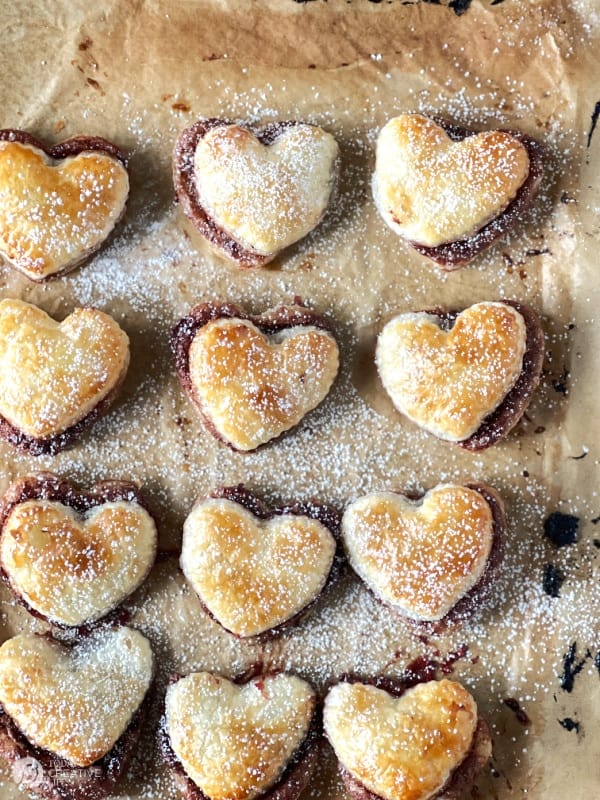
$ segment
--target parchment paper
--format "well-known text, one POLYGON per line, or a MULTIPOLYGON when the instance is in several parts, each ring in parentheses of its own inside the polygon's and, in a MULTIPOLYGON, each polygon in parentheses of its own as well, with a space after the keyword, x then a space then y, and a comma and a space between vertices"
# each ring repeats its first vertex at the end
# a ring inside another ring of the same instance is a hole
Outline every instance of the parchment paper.
MULTIPOLYGON (((159 666, 157 698, 169 672, 211 669, 233 676, 254 663, 297 671, 321 688, 342 672, 398 675, 420 654, 443 662, 458 651, 452 674, 471 690, 493 729, 495 758, 480 780, 479 798, 594 798, 600 785, 599 580, 598 423, 600 325, 597 319, 598 287, 600 130, 591 136, 592 113, 600 97, 599 12, 595 2, 394 2, 191 0, 184 2, 22 0, 4 4, 0 15, 1 125, 25 129, 52 142, 81 133, 111 138, 129 153, 133 187, 127 213, 108 247, 75 273, 39 288, 8 267, 0 271, 1 296, 22 297, 60 319, 79 305, 92 304, 112 314, 132 337, 132 365, 118 406, 71 450, 52 458, 23 457, 1 443, 1 486, 34 469, 49 469, 86 484, 105 478, 137 479, 148 494, 158 519, 164 557, 130 603, 134 623, 152 639, 159 666), (491 605, 462 628, 423 642, 372 598, 353 575, 347 575, 302 626, 286 637, 263 646, 236 641, 205 616, 177 568, 182 524, 195 498, 219 486, 242 482, 273 502, 312 497, 338 505, 371 490, 428 488, 442 481, 486 480, 503 494, 511 523, 505 566, 491 605), (516 127, 544 141, 548 151, 548 169, 540 199, 525 223, 469 267, 446 276, 400 241, 376 215, 369 189, 376 133, 388 118, 405 109, 433 112, 474 127, 516 127), (294 118, 319 123, 337 136, 343 152, 342 187, 335 209, 316 231, 265 269, 243 272, 211 255, 191 230, 174 202, 170 170, 171 149, 178 132, 204 114, 257 122, 294 118), (469 454, 421 432, 394 412, 372 369, 373 340, 385 321, 399 311, 437 306, 459 309, 480 300, 526 300, 543 315, 548 354, 542 386, 524 420, 507 440, 480 454, 469 454), (342 346, 342 375, 327 400, 295 433, 253 455, 235 454, 207 434, 176 381, 167 346, 169 328, 195 303, 210 298, 228 299, 257 312, 298 295, 332 320, 342 346), (560 550, 544 536, 544 518, 557 509, 580 517, 579 542, 560 550), (547 564, 561 570, 565 579, 556 598, 543 591, 547 564), (525 717, 505 704, 516 699, 525 717)), ((158 701, 137 760, 118 797, 164 799, 178 796, 153 747, 158 701)), ((307 795, 317 798, 344 798, 329 749, 307 795)), ((2 639, 24 629, 43 629, 2 590, 2 639)), ((22 797, 5 770, 1 800, 22 797)))

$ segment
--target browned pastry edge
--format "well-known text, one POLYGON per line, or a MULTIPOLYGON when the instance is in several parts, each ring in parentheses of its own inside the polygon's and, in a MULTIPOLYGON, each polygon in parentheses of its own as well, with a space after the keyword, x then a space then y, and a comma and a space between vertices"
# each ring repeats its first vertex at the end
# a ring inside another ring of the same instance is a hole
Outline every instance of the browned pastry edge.
POLYGON ((139 742, 147 712, 148 694, 132 718, 128 726, 112 748, 105 756, 87 767, 80 767, 49 751, 33 745, 20 730, 13 719, 8 715, 0 704, 0 757, 4 758, 10 765, 14 765, 22 759, 33 758, 39 766, 35 766, 34 785, 24 787, 34 794, 45 800, 100 800, 112 792, 117 782, 128 768, 139 742))
MULTIPOLYGON (((256 800, 296 800, 307 786, 317 765, 322 745, 322 729, 321 712, 316 706, 306 737, 294 753, 280 779, 275 785, 259 795, 256 800)), ((190 778, 172 749, 166 723, 166 712, 164 706, 157 734, 159 752, 163 760, 172 771, 177 787, 186 800, 210 800, 190 778)), ((232 680, 235 684, 242 685, 259 677, 270 677, 281 673, 281 671, 272 671, 258 676, 250 671, 232 680)), ((179 674, 172 674, 169 679, 170 686, 185 676, 179 674)))
POLYGON ((284 436, 292 430, 295 426, 251 451, 240 451, 217 431, 196 394, 191 380, 189 362, 189 352, 197 331, 212 321, 228 318, 246 320, 252 323, 265 335, 270 335, 286 329, 298 326, 313 326, 333 334, 332 326, 326 318, 304 306, 299 298, 294 298, 294 305, 290 306, 282 305, 258 315, 251 315, 235 304, 222 302, 206 302, 193 307, 188 315, 180 320, 172 330, 170 338, 170 345, 174 360, 175 368, 183 389, 199 411, 202 419, 211 434, 236 452, 253 452, 284 436))
POLYGON ((54 455, 73 445, 87 428, 91 426, 106 414, 116 399, 126 376, 129 364, 127 365, 113 387, 106 396, 83 417, 71 426, 60 432, 44 438, 39 438, 27 435, 0 414, 0 437, 21 451, 35 456, 42 455, 54 455))
MULTIPOLYGON (((433 621, 416 620, 400 612, 380 597, 365 583, 365 586, 377 602, 395 611, 410 629, 419 635, 431 635, 438 634, 460 625, 488 600, 493 592, 493 585, 499 574, 504 555, 507 529, 507 521, 503 502, 498 492, 488 485, 480 482, 463 484, 464 486, 477 492, 484 498, 491 510, 493 528, 491 549, 482 575, 477 583, 464 595, 457 602, 441 620, 433 621)), ((407 495, 401 492, 394 492, 411 500, 417 500, 425 495, 407 495)))
POLYGON ((206 498, 200 498, 196 504, 210 498, 228 500, 239 505, 261 520, 266 520, 285 515, 306 516, 319 522, 327 528, 334 538, 336 545, 334 559, 325 583, 319 594, 302 609, 284 622, 259 634, 244 637, 231 631, 219 621, 206 605, 201 597, 196 594, 205 612, 224 629, 239 640, 258 642, 271 640, 296 627, 308 616, 314 607, 339 579, 344 563, 344 558, 340 532, 340 515, 336 509, 331 506, 313 501, 300 501, 273 508, 268 507, 258 496, 240 484, 236 486, 222 487, 217 489, 206 498))
MULTIPOLYGON (((525 412, 540 381, 545 350, 544 334, 538 315, 528 306, 519 302, 510 300, 501 300, 500 303, 513 308, 523 317, 526 331, 526 343, 521 372, 515 384, 496 409, 487 416, 477 430, 467 439, 452 443, 462 448, 474 452, 486 449, 505 436, 514 428, 525 412)), ((440 309, 429 309, 421 313, 436 315, 440 320, 440 328, 450 331, 461 311, 444 311, 440 309)))
MULTIPOLYGON (((531 207, 537 194, 543 177, 545 151, 540 142, 518 131, 501 129, 506 133, 518 140, 526 149, 530 160, 529 174, 515 196, 504 211, 467 239, 444 243, 435 247, 430 247, 408 240, 410 245, 416 250, 434 261, 446 271, 451 271, 459 268, 473 259, 476 255, 490 246, 494 241, 516 225, 523 214, 531 207)), ((443 118, 431 117, 433 121, 444 129, 451 139, 459 141, 481 132, 456 125, 443 118)))
MULTIPOLYGON (((30 500, 45 500, 60 503, 81 513, 105 503, 123 501, 139 505, 154 519, 153 515, 139 487, 133 482, 113 480, 102 481, 95 484, 86 492, 79 491, 74 483, 49 472, 41 472, 18 479, 10 485, 0 503, 0 540, 2 539, 5 524, 10 514, 15 507, 30 500)), ((74 630, 79 636, 84 636, 99 624, 117 620, 122 623, 127 621, 117 607, 104 616, 84 625, 72 627, 56 622, 30 606, 12 583, 0 559, 0 577, 7 585, 15 597, 27 610, 33 616, 46 621, 60 629, 74 630)), ((152 563, 147 570, 146 578, 152 567, 152 563)))
MULTIPOLYGON (((453 770, 448 780, 440 791, 427 797, 426 800, 461 800, 473 785, 477 776, 489 759, 489 753, 491 746, 491 733, 487 722, 478 715, 477 724, 470 749, 463 761, 453 770)), ((383 800, 380 796, 372 792, 350 773, 342 764, 338 762, 340 775, 352 800, 383 800)))
MULTIPOLYGON (((263 255, 245 247, 220 227, 203 206, 198 195, 195 179, 194 157, 199 142, 211 129, 236 124, 233 120, 217 118, 200 119, 193 125, 183 130, 177 140, 173 155, 173 181, 177 197, 185 214, 199 232, 212 246, 241 267, 250 268, 263 266, 277 256, 279 251, 268 255, 263 255)), ((288 120, 269 124, 259 128, 244 126, 264 145, 271 145, 285 130, 303 123, 293 120, 288 120)), ((335 185, 331 192, 330 201, 334 193, 335 185)))
MULTIPOLYGON (((54 160, 61 160, 88 151, 100 152, 119 161, 127 171, 128 165, 126 156, 115 144, 101 137, 84 136, 84 135, 75 136, 53 145, 48 144, 25 131, 14 129, 0 129, 0 140, 15 142, 31 146, 40 150, 54 160)), ((39 278, 34 278, 8 259, 5 260, 10 266, 18 270, 29 279, 37 283, 44 283, 63 276, 82 264, 86 261, 105 244, 108 237, 84 253, 75 260, 67 264, 61 270, 39 278)), ((109 237, 124 215, 126 208, 125 203, 121 212, 109 234, 109 237)))

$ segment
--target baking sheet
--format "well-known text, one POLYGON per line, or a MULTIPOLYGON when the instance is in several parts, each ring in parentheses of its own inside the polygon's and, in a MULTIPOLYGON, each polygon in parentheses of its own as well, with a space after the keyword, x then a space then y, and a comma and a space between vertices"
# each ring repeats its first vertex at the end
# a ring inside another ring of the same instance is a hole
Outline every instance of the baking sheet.
MULTIPOLYGON (((600 76, 597 54, 600 15, 593 2, 511 2, 369 3, 358 0, 241 2, 201 0, 168 3, 119 0, 98 4, 37 1, 5 4, 0 22, 2 126, 22 128, 54 142, 80 133, 111 138, 129 153, 132 191, 126 217, 108 246, 77 272, 39 287, 7 267, 0 270, 1 296, 21 297, 61 319, 78 305, 92 304, 112 314, 132 338, 132 364, 118 406, 71 450, 54 457, 24 457, 0 443, 2 489, 16 476, 47 468, 86 484, 105 478, 138 479, 149 496, 159 522, 163 558, 130 603, 134 623, 150 637, 157 653, 160 685, 170 671, 216 670, 232 676, 253 663, 294 670, 321 687, 343 671, 397 675, 419 654, 442 661, 459 652, 451 674, 470 688, 494 732, 494 759, 479 781, 480 798, 592 796, 600 783, 600 767, 594 733, 600 723, 598 538, 598 397, 597 252, 600 235, 599 197, 600 131, 590 135, 600 76), (314 497, 339 506, 365 492, 387 489, 421 490, 443 481, 485 480, 501 492, 511 521, 505 567, 491 606, 461 629, 421 642, 348 575, 302 626, 282 639, 261 645, 236 641, 204 615, 176 567, 182 524, 195 498, 220 485, 243 483, 273 502, 314 497), (465 269, 447 275, 405 246, 378 218, 369 189, 376 132, 394 114, 407 110, 434 112, 469 126, 518 128, 545 142, 549 166, 539 200, 525 223, 465 269), (396 414, 378 386, 371 364, 375 335, 396 312, 440 305, 453 309, 501 297, 527 301, 543 315, 548 353, 543 383, 523 422, 509 439, 480 454, 469 454, 426 435, 396 414), (266 268, 243 272, 211 255, 186 223, 173 198, 169 156, 178 133, 199 116, 220 116, 258 123, 293 118, 321 124, 339 138, 343 159, 341 192, 334 209, 318 229, 266 268), (290 436, 251 455, 233 453, 206 433, 175 379, 167 344, 169 329, 196 302, 214 298, 231 300, 256 313, 296 295, 333 321, 342 349, 342 374, 327 400, 290 436), (544 537, 543 520, 556 509, 580 516, 579 543, 559 550, 544 537), (550 563, 566 576, 557 598, 545 593, 542 576, 550 563), (505 704, 516 699, 525 717, 505 704)), ((168 799, 178 796, 155 755, 155 708, 142 749, 118 797, 168 799)), ((43 630, 1 590, 1 637, 26 629, 43 630)), ((307 795, 317 798, 344 798, 328 751, 307 795)), ((4 771, 0 798, 22 797, 4 771)))

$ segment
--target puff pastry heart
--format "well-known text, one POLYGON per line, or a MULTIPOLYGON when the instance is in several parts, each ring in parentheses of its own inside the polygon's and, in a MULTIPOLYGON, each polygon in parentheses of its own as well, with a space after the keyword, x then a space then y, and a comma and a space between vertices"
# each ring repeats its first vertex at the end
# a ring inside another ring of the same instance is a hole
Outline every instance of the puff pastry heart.
POLYGON ((0 304, 0 434, 13 444, 36 454, 47 452, 54 453, 68 445, 87 424, 95 420, 107 409, 124 377, 129 363, 129 340, 125 333, 111 317, 94 308, 78 308, 59 324, 39 308, 16 299, 4 299, 0 304))
POLYGON ((397 697, 372 685, 361 683, 341 683, 334 686, 326 697, 324 708, 324 726, 326 734, 333 747, 352 795, 373 800, 429 800, 441 793, 443 797, 457 798, 455 792, 445 794, 454 783, 463 782, 462 770, 471 773, 483 766, 491 753, 489 730, 479 725, 477 707, 473 698, 460 684, 445 679, 416 685, 397 697))
POLYGON ((75 137, 52 147, 22 131, 2 130, 0 134, 0 251, 10 263, 34 281, 41 281, 69 271, 84 261, 101 246, 124 213, 129 190, 129 181, 124 156, 114 144, 97 137, 75 137))
POLYGON ((435 487, 416 502, 399 494, 384 492, 367 495, 351 503, 345 510, 342 521, 343 540, 352 567, 378 597, 404 615, 417 621, 434 622, 441 620, 479 583, 490 563, 495 536, 503 536, 504 518, 501 500, 493 490, 482 485, 465 486, 447 484, 435 487))
POLYGON ((119 482, 98 483, 89 493, 79 493, 73 485, 48 473, 21 479, 11 486, 5 495, 0 523, 0 564, 12 590, 35 613, 61 626, 79 626, 101 619, 129 596, 145 579, 155 558, 157 534, 155 522, 144 506, 142 495, 134 484, 119 482))
POLYGON ((282 796, 294 800, 306 784, 313 767, 316 747, 312 733, 316 703, 316 694, 309 684, 293 675, 276 673, 238 684, 211 673, 199 672, 180 678, 168 687, 165 706, 165 731, 170 749, 188 781, 182 784, 188 797, 201 796, 189 788, 189 782, 211 800, 252 800, 268 792, 282 789, 282 796))
POLYGON ((253 130, 219 119, 205 119, 182 132, 176 146, 174 156, 174 181, 177 194, 184 211, 199 231, 219 253, 245 267, 264 265, 282 250, 307 235, 322 219, 330 201, 337 173, 339 149, 334 137, 318 127, 293 121, 277 123, 253 130))
POLYGON ((468 449, 482 449, 506 434, 519 420, 528 404, 541 375, 544 347, 543 334, 539 320, 532 310, 520 304, 508 301, 478 303, 461 312, 426 311, 399 315, 385 325, 378 339, 376 350, 376 363, 383 386, 398 410, 421 427, 440 438, 460 444, 468 449))
POLYGON ((67 647, 53 640, 32 634, 21 634, 5 642, 0 649, 0 702, 5 712, 15 723, 30 743, 79 767, 87 767, 109 753, 128 727, 148 691, 153 676, 153 658, 149 642, 137 631, 123 627, 100 630, 73 647, 67 647))
POLYGON ((234 305, 206 303, 195 308, 174 329, 171 341, 177 370, 182 384, 203 415, 211 432, 238 451, 251 451, 277 437, 297 424, 326 397, 337 374, 339 362, 338 346, 322 317, 301 306, 283 306, 253 318, 234 305))
POLYGON ((237 487, 222 490, 217 495, 199 501, 185 521, 182 547, 181 564, 184 574, 208 610, 224 628, 241 637, 253 636, 272 630, 293 619, 316 600, 330 580, 337 546, 331 527, 337 522, 337 515, 330 508, 312 503, 267 511, 252 493, 237 487))
POLYGON ((541 146, 519 132, 495 130, 478 133, 418 114, 402 114, 388 122, 379 134, 373 188, 375 202, 385 222, 417 249, 450 270, 468 261, 513 225, 532 202, 539 188, 543 172, 541 146))

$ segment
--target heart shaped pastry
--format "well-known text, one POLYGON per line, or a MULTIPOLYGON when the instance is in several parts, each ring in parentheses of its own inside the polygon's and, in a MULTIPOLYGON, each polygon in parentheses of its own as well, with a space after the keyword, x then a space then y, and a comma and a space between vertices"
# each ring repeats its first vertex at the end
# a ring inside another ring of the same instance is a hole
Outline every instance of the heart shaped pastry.
POLYGON ((199 501, 187 518, 184 527, 181 564, 185 576, 208 610, 223 627, 240 637, 254 636, 290 623, 314 601, 333 580, 337 571, 333 572, 337 544, 333 531, 337 532, 338 518, 333 509, 310 502, 269 511, 253 494, 240 487, 224 488, 211 497, 199 501))
POLYGON ((48 473, 20 479, 10 487, 4 499, 0 521, 0 564, 12 590, 35 613, 61 626, 80 626, 100 619, 123 602, 146 578, 155 559, 157 535, 155 522, 144 506, 143 498, 136 484, 115 481, 98 484, 86 493, 79 492, 74 485, 48 473))
POLYGON ((40 281, 63 274, 83 262, 102 245, 124 213, 129 190, 129 181, 124 156, 114 144, 97 137, 75 137, 52 147, 22 131, 2 130, 0 134, 0 253, 14 266, 34 281, 40 281))
POLYGON ((339 150, 336 140, 321 128, 297 122, 275 123, 254 131, 221 119, 204 119, 182 132, 174 151, 174 184, 183 209, 199 231, 219 253, 245 267, 261 266, 271 260, 283 249, 307 235, 321 220, 329 204, 338 170, 339 150))
POLYGON ((279 792, 278 797, 296 798, 307 783, 313 768, 318 748, 314 717, 316 705, 316 694, 309 684, 293 675, 278 673, 256 678, 240 685, 208 672, 198 672, 176 680, 167 690, 165 708, 164 732, 166 740, 166 758, 178 774, 180 786, 188 797, 198 797, 197 787, 208 800, 252 800, 267 793, 279 792))
POLYGON ((489 446, 510 431, 522 416, 540 379, 544 350, 543 334, 539 320, 532 310, 520 304, 508 301, 478 303, 461 312, 427 311, 401 314, 386 324, 377 340, 376 363, 383 386, 397 409, 422 428, 445 440, 455 442, 468 449, 477 450, 489 446))
POLYGON ((447 616, 451 610, 464 612, 475 607, 473 589, 487 586, 492 573, 499 564, 506 523, 501 499, 491 488, 481 484, 463 486, 446 484, 433 488, 417 502, 397 493, 384 492, 367 495, 350 504, 345 511, 342 521, 343 540, 351 566, 378 598, 411 619, 423 622, 436 622, 447 616), (488 580, 482 584, 485 571, 488 580), (466 609, 466 597, 471 601, 466 609))
POLYGON ((301 306, 282 306, 254 318, 234 305, 206 303, 194 308, 174 329, 171 340, 177 372, 184 388, 203 415, 212 433, 238 451, 251 451, 295 426, 326 397, 337 374, 339 363, 338 345, 322 317, 301 306))
POLYGON ((539 188, 543 172, 541 148, 537 142, 517 132, 495 130, 478 133, 417 114, 402 114, 388 122, 379 133, 373 187, 374 198, 384 222, 418 250, 451 270, 468 261, 511 227, 531 204, 539 188))
POLYGON ((67 647, 49 638, 30 634, 21 634, 5 642, 0 649, 0 702, 4 711, 31 745, 83 769, 104 758, 121 741, 144 699, 153 677, 153 658, 149 642, 137 631, 123 627, 116 629, 101 629, 74 647, 67 647))
POLYGON ((73 441, 85 426, 100 417, 109 407, 125 375, 129 362, 129 340, 125 333, 111 317, 94 308, 78 308, 59 324, 37 307, 15 299, 4 299, 0 304, 0 435, 15 445, 34 454, 58 452, 73 441))
POLYGON ((491 738, 487 724, 478 718, 477 706, 472 696, 458 683, 446 679, 418 684, 397 697, 372 685, 361 683, 341 683, 334 686, 327 695, 324 707, 324 728, 339 761, 344 779, 352 797, 389 800, 431 800, 438 796, 455 800, 466 795, 476 775, 491 756, 491 738))

